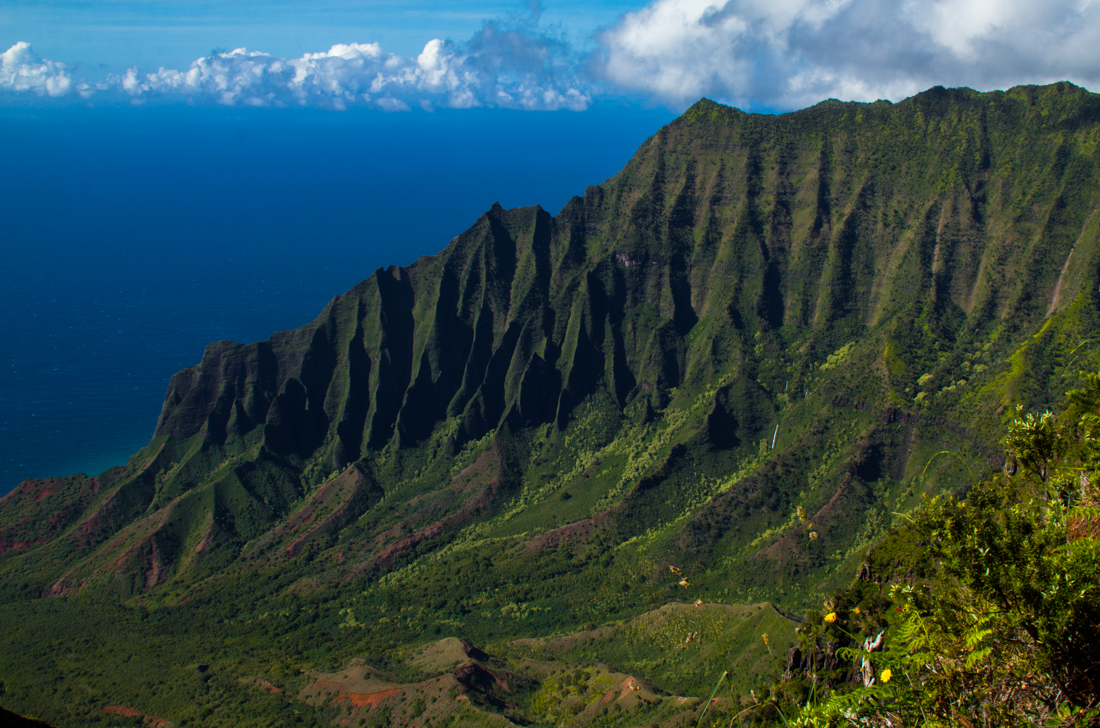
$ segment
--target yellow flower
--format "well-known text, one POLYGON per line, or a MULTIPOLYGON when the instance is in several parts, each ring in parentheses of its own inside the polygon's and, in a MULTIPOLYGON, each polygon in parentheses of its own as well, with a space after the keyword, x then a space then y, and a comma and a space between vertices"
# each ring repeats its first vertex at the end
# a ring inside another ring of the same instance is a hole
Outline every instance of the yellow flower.
POLYGON ((861 610, 857 605, 852 611, 853 614, 857 615, 857 616, 861 614, 861 610))
POLYGON ((683 574, 681 570, 674 566, 669 566, 670 571, 676 575, 683 576, 683 574))
POLYGON ((689 582, 685 579, 680 580, 679 584, 681 587, 685 587, 689 586, 689 582))
POLYGON ((884 684, 889 682, 892 676, 892 671, 888 668, 880 674, 880 682, 884 684))
POLYGON ((824 623, 831 624, 835 622, 837 618, 836 612, 831 612, 824 616, 824 623))
POLYGON ((818 533, 815 531, 811 531, 809 534, 811 541, 816 541, 818 537, 818 533))
POLYGON ((767 647, 770 643, 768 634, 764 633, 762 637, 764 642, 767 647))

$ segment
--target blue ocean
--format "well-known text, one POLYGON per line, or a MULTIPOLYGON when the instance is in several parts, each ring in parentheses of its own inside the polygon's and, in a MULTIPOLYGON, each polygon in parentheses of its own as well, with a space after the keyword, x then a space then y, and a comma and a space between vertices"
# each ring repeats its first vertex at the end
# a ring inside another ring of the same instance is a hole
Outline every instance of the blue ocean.
POLYGON ((482 109, 386 114, 378 112, 185 107, 0 108, 0 413, 0 495, 25 478, 100 472, 125 460, 150 439, 171 374, 200 360, 205 345, 215 340, 255 341, 311 321, 332 296, 344 292, 380 266, 408 264, 421 255, 437 252, 496 201, 507 207, 539 204, 554 214, 572 196, 616 173, 644 140, 674 116, 669 111, 605 103, 584 112, 526 112, 482 109))

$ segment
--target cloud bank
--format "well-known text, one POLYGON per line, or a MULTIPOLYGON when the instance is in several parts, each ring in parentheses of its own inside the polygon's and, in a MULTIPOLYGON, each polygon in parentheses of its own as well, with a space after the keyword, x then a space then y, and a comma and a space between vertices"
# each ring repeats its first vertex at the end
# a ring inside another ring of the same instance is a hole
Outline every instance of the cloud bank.
POLYGON ((136 103, 160 99, 233 105, 345 107, 355 105, 398 111, 416 108, 487 106, 537 110, 586 109, 598 95, 645 98, 680 110, 703 96, 750 109, 793 110, 830 97, 848 100, 900 99, 935 85, 975 87, 982 90, 1065 80, 1100 89, 1100 0, 790 0, 653 0, 594 36, 595 48, 583 52, 538 26, 540 6, 535 2, 528 17, 489 21, 467 42, 430 40, 415 59, 386 52, 376 43, 347 43, 297 58, 281 58, 242 48, 197 59, 186 69, 131 70, 99 81, 78 78, 75 67, 38 57, 27 43, 18 43, 1 55, 0 92, 58 98, 122 98, 136 103))
POLYGON ((748 107, 799 108, 828 97, 850 100, 900 99, 935 85, 975 87, 982 90, 1065 80, 1096 88, 1100 83, 1100 3, 1088 0, 915 0, 656 0, 601 33, 598 69, 609 86, 658 98, 678 108, 706 96, 748 107))
POLYGON ((98 81, 74 81, 70 65, 40 59, 27 42, 20 42, 4 53, 0 76, 0 90, 55 97, 72 96, 128 99, 134 102, 169 100, 253 106, 316 106, 342 109, 353 105, 378 107, 386 111, 405 111, 414 106, 464 108, 483 106, 536 110, 586 109, 597 87, 585 70, 584 59, 562 40, 537 28, 537 13, 528 19, 487 21, 474 37, 463 44, 431 39, 416 58, 405 58, 385 51, 376 43, 336 44, 327 51, 287 59, 241 48, 196 59, 186 70, 161 68, 151 73, 134 68, 98 81))

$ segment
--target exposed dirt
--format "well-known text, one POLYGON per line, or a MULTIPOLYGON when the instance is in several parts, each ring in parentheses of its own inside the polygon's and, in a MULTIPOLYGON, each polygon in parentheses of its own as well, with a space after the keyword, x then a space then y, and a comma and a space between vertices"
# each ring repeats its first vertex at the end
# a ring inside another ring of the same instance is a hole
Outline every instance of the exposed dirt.
POLYGON ((337 696, 336 702, 348 702, 353 706, 357 708, 373 708, 380 704, 385 698, 402 692, 403 688, 395 688, 372 693, 363 694, 357 693, 344 693, 337 696))
MULTIPOLYGON (((367 562, 369 566, 390 566, 398 554, 413 548, 421 542, 463 525, 470 521, 474 515, 491 504, 501 483, 503 465, 499 442, 495 442, 472 464, 452 478, 450 488, 456 495, 465 494, 472 496, 461 509, 387 546, 372 559, 367 562)), ((381 535, 394 534, 403 523, 381 535)))
POLYGON ((305 504, 287 520, 261 537, 245 555, 249 560, 256 560, 262 548, 275 544, 285 544, 268 559, 295 558, 306 545, 328 533, 330 529, 339 528, 360 489, 371 487, 368 480, 356 465, 350 464, 336 477, 330 479, 309 496, 305 504))
POLYGON ((525 548, 529 551, 536 551, 541 549, 575 541, 585 541, 595 536, 609 519, 612 508, 582 520, 547 531, 534 539, 525 542, 525 548))
POLYGON ((171 721, 158 717, 146 714, 140 711, 130 707, 113 705, 100 709, 104 712, 124 717, 137 718, 143 719, 144 724, 153 728, 170 728, 174 725, 171 721))

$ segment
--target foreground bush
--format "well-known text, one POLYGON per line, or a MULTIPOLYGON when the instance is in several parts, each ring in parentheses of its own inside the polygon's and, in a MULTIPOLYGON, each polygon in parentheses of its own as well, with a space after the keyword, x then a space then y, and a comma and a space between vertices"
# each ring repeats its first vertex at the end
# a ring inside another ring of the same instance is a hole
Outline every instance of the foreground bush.
POLYGON ((909 567, 878 588, 878 602, 864 584, 838 594, 803 626, 807 663, 786 679, 804 689, 786 687, 787 697, 802 698, 795 710, 778 695, 770 702, 786 725, 937 726, 1100 725, 1100 487, 1100 375, 1085 375, 1083 388, 1068 392, 1063 414, 1026 415, 1018 411, 1004 440, 1009 460, 1003 473, 973 486, 963 499, 946 497, 928 500, 896 539, 911 549, 909 567))

